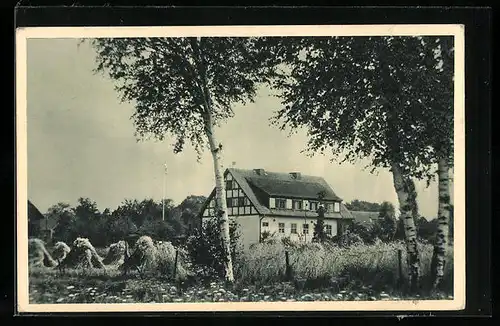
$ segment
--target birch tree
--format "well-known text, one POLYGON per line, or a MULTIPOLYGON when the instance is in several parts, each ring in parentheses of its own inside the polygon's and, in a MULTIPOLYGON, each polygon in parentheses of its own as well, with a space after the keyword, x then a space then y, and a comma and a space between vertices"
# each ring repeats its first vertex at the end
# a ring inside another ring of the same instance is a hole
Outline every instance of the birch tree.
POLYGON ((225 276, 228 281, 234 281, 232 262, 230 253, 229 228, 222 161, 223 145, 217 137, 217 127, 225 120, 233 116, 233 104, 253 101, 258 83, 266 80, 272 73, 272 66, 267 64, 268 54, 259 50, 259 40, 255 38, 221 38, 217 37, 203 38, 120 38, 92 39, 91 43, 97 53, 97 71, 106 72, 116 83, 116 89, 121 96, 121 100, 134 103, 135 111, 132 116, 138 139, 155 138, 162 141, 168 135, 174 136, 173 152, 178 153, 184 149, 186 143, 190 143, 198 154, 199 160, 204 149, 208 148, 212 155, 216 190, 217 217, 221 226, 220 231, 225 251, 225 276))
MULTIPOLYGON (((281 53, 279 58, 289 67, 289 71, 284 71, 274 85, 279 89, 283 107, 272 120, 280 129, 306 127, 309 137, 307 152, 311 155, 328 152, 335 158, 340 157, 342 162, 354 162, 361 158, 367 158, 372 173, 378 168, 387 169, 392 173, 394 186, 399 202, 400 218, 403 222, 408 256, 410 286, 412 291, 419 289, 420 263, 414 219, 416 204, 413 178, 432 180, 435 173, 432 164, 435 160, 435 137, 428 135, 432 132, 429 121, 434 115, 433 108, 436 103, 423 103, 433 91, 434 82, 429 84, 431 77, 437 78, 434 70, 430 73, 428 67, 436 62, 432 49, 421 42, 422 38, 414 37, 316 37, 314 38, 288 39, 277 43, 281 53)), ((425 37, 429 44, 434 41, 432 37, 425 37)))
POLYGON ((437 290, 440 286, 443 278, 446 253, 448 248, 450 218, 452 207, 450 203, 450 170, 453 166, 453 152, 454 146, 453 142, 454 120, 454 48, 453 39, 449 37, 442 37, 432 40, 421 39, 421 44, 433 53, 434 59, 427 62, 427 84, 430 85, 423 97, 427 108, 425 116, 429 119, 428 133, 426 138, 430 140, 435 152, 433 156, 438 169, 438 224, 433 257, 432 272, 434 276, 433 288, 437 290))

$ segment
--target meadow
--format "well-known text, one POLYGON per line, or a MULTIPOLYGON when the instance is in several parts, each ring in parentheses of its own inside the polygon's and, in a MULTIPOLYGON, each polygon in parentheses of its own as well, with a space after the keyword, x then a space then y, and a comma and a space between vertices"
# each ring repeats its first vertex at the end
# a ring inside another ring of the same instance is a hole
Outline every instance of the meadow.
MULTIPOLYGON (((175 302, 222 302, 303 301, 352 301, 436 299, 453 299, 453 248, 449 247, 445 271, 445 282, 441 292, 431 292, 428 288, 433 245, 420 243, 422 284, 422 292, 408 296, 406 289, 406 257, 403 242, 384 243, 380 242, 372 245, 359 245, 343 248, 334 245, 314 243, 290 246, 278 242, 258 244, 238 255, 234 261, 235 282, 230 284, 214 279, 201 278, 195 268, 191 268, 194 272, 187 276, 178 275, 174 280, 171 273, 166 271, 146 276, 133 271, 125 275, 115 266, 104 269, 69 269, 63 273, 56 268, 40 267, 31 267, 29 281, 30 303, 152 303, 175 302), (287 273, 286 252, 288 253, 289 268, 287 273), (401 251, 401 273, 398 256, 401 251)), ((107 248, 96 248, 99 255, 104 258, 107 253, 107 248)))

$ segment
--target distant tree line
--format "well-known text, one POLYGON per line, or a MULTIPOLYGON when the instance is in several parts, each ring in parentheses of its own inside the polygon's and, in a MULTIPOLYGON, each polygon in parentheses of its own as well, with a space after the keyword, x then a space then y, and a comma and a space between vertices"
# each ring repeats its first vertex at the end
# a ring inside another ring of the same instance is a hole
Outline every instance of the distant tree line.
POLYGON ((377 212, 381 210, 381 204, 377 203, 374 203, 356 199, 355 199, 350 202, 345 203, 345 205, 349 210, 354 211, 362 211, 377 212))
MULTIPOLYGON (((163 212, 162 202, 147 198, 140 201, 136 199, 126 199, 113 211, 108 208, 101 211, 97 208, 97 204, 89 198, 79 198, 76 206, 73 207, 69 204, 60 202, 50 207, 44 216, 49 219, 57 222, 53 232, 52 241, 62 241, 69 243, 78 237, 86 237, 96 246, 105 246, 123 239, 132 234, 139 236, 146 235, 158 240, 170 240, 178 236, 186 236, 194 232, 199 226, 197 215, 207 197, 191 195, 184 200, 176 207, 171 199, 165 199, 165 205, 164 220, 162 220, 163 212)), ((42 237, 42 234, 32 234, 32 236, 42 237)))
MULTIPOLYGON (((368 244, 372 244, 378 239, 384 242, 396 240, 405 240, 403 220, 396 220, 394 205, 388 202, 374 203, 356 199, 345 204, 350 211, 363 211, 378 212, 378 219, 374 220, 370 225, 364 225, 358 221, 354 221, 345 228, 345 233, 333 239, 340 242, 344 240, 347 244, 362 242, 368 244), (345 240, 349 237, 353 239, 345 240)), ((438 218, 426 218, 417 214, 414 218, 414 222, 417 230, 417 237, 420 241, 435 244, 438 225, 438 218)), ((449 228, 449 240, 453 242, 453 214, 451 214, 449 228)), ((451 204, 451 212, 453 212, 453 207, 451 204)))

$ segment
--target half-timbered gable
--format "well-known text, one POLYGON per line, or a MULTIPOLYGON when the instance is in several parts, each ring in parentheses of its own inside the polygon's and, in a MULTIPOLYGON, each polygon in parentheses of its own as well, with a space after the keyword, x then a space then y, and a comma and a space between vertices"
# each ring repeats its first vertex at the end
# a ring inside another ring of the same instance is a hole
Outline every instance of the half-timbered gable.
MULTIPOLYGON (((352 220, 353 217, 333 190, 323 178, 315 176, 303 175, 299 172, 285 173, 270 172, 263 169, 243 170, 245 169, 228 168, 224 174, 224 189, 230 221, 240 224, 241 232, 247 243, 259 242, 261 233, 266 231, 281 236, 287 236, 297 240, 308 241, 312 238, 314 223, 318 216, 317 211, 321 203, 326 208, 325 217, 325 229, 328 234, 333 235, 337 234, 339 220, 352 220)), ((216 202, 215 189, 212 190, 200 213, 202 219, 216 216, 216 202)))

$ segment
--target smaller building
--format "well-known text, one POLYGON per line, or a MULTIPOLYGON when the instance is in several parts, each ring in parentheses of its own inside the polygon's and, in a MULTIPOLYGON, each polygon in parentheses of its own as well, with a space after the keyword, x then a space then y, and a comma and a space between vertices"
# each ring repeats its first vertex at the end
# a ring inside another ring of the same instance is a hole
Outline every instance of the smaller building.
POLYGON ((29 199, 27 203, 28 227, 28 236, 31 237, 40 237, 41 221, 42 221, 46 218, 44 216, 32 202, 29 199))
POLYGON ((58 222, 57 218, 44 216, 32 202, 28 200, 28 233, 30 237, 36 237, 48 242, 50 242, 53 236, 55 227, 57 226, 58 222))
MULTIPOLYGON (((262 169, 247 170, 243 169, 229 168, 224 173, 225 193, 230 221, 239 225, 242 243, 245 247, 260 242, 263 233, 280 237, 286 237, 293 241, 311 242, 313 236, 314 228, 318 215, 317 210, 320 204, 325 205, 325 231, 330 237, 338 234, 345 223, 352 221, 353 217, 343 203, 342 199, 338 197, 330 186, 322 177, 303 175, 299 172, 282 173, 266 171, 262 169)), ((202 207, 200 214, 202 221, 214 217, 216 212, 215 193, 215 187, 202 207)))
POLYGON ((379 218, 379 212, 375 211, 355 211, 351 210, 350 212, 354 218, 354 222, 356 222, 366 227, 369 227, 373 225, 379 218))

